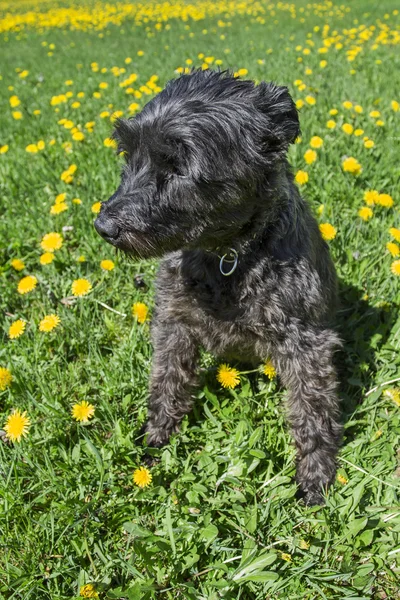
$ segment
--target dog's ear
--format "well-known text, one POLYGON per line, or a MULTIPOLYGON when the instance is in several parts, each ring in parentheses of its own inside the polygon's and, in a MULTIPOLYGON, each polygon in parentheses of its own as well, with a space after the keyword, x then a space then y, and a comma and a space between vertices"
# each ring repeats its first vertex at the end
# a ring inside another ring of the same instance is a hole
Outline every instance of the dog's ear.
POLYGON ((115 123, 115 128, 111 138, 117 142, 118 148, 118 153, 122 152, 129 153, 137 146, 138 140, 138 127, 135 121, 131 118, 132 119, 117 119, 115 123))
POLYGON ((287 87, 279 86, 272 83, 261 82, 255 89, 257 94, 255 102, 256 108, 262 112, 267 117, 271 124, 271 133, 278 148, 287 150, 289 144, 293 143, 300 133, 300 127, 297 109, 290 95, 287 87))

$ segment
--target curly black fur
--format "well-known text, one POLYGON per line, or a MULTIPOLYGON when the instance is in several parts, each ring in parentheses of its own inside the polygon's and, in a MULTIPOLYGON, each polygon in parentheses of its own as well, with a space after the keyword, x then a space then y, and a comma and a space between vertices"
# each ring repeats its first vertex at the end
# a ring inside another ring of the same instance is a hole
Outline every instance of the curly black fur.
POLYGON ((216 355, 258 362, 270 357, 288 392, 288 417, 297 449, 297 480, 307 502, 313 504, 322 502, 324 492, 335 477, 336 466, 335 457, 341 438, 336 378, 332 357, 339 344, 338 336, 327 326, 335 311, 337 288, 335 272, 326 243, 322 240, 318 226, 296 187, 286 157, 288 147, 299 134, 298 113, 286 88, 263 82, 259 85, 233 77, 230 72, 194 71, 172 81, 132 119, 118 121, 114 135, 126 160, 119 189, 104 205, 95 223, 96 230, 113 245, 135 256, 148 257, 165 255, 158 274, 156 308, 152 329, 154 355, 151 380, 148 421, 146 427, 148 445, 163 446, 192 407, 192 391, 196 384, 196 362, 200 345, 216 355), (219 270, 220 256, 232 247, 239 255, 237 270, 227 278, 219 270))

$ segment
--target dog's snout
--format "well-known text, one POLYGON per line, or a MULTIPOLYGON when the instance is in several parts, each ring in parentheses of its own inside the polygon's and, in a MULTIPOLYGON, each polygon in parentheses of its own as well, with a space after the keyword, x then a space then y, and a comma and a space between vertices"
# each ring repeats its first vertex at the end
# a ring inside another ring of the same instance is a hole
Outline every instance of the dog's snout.
POLYGON ((98 233, 103 237, 107 239, 114 240, 118 238, 119 232, 119 228, 117 224, 111 219, 107 217, 103 214, 100 214, 96 219, 94 223, 95 228, 98 233))

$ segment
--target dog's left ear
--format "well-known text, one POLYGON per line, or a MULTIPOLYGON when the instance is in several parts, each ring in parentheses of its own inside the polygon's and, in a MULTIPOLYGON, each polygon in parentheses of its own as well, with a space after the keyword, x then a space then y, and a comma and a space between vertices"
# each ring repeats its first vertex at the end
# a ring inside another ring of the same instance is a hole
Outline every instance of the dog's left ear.
POLYGON ((287 87, 279 86, 272 83, 261 82, 255 89, 257 94, 255 102, 256 108, 262 112, 271 121, 271 129, 270 133, 275 140, 275 144, 281 149, 287 150, 289 144, 293 143, 300 133, 300 127, 297 109, 290 95, 287 87))

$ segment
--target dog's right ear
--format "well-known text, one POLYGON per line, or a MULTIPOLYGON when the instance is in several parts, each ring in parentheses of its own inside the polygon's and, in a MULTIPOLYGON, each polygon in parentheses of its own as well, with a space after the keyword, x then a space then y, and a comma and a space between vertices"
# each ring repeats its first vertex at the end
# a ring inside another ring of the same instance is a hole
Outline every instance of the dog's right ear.
POLYGON ((269 119, 271 129, 269 133, 274 141, 277 150, 287 150, 289 144, 293 143, 300 133, 300 127, 297 108, 290 95, 287 87, 278 86, 273 83, 262 82, 255 88, 256 94, 255 106, 269 119))

